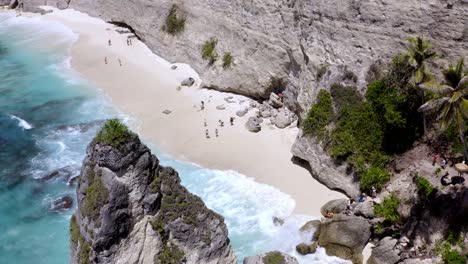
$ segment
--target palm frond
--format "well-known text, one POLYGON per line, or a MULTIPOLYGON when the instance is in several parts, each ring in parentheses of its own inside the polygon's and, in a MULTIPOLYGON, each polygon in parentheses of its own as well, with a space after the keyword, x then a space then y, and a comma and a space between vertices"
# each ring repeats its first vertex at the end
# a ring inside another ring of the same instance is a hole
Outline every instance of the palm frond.
POLYGON ((459 82, 456 88, 457 91, 461 91, 466 95, 468 95, 468 74, 464 76, 459 82))
POLYGON ((450 125, 454 120, 455 114, 455 112, 452 105, 448 104, 447 107, 446 106, 438 117, 437 120, 440 120, 440 129, 443 131, 445 131, 450 125))
POLYGON ((467 117, 468 119, 468 100, 464 98, 462 98, 462 100, 460 104, 460 111, 466 119, 467 117))
POLYGON ((431 81, 419 85, 418 87, 423 90, 436 93, 440 95, 448 95, 454 92, 454 89, 451 87, 447 85, 442 85, 432 81, 431 81))
POLYGON ((441 98, 429 100, 424 104, 418 108, 418 112, 429 112, 434 110, 440 107, 445 103, 449 101, 449 98, 447 97, 441 97, 441 98))

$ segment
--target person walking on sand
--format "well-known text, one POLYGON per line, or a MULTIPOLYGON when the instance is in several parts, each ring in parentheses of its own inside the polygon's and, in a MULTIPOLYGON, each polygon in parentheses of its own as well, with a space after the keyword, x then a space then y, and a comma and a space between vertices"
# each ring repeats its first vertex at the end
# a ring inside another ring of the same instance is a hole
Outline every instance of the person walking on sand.
POLYGON ((105 57, 104 60, 105 64, 108 64, 107 57, 105 57))
POLYGON ((208 129, 206 129, 205 134, 206 134, 206 138, 209 139, 210 138, 209 134, 208 129))
POLYGON ((434 167, 438 159, 438 155, 436 154, 434 154, 433 158, 433 162, 432 164, 434 167))
POLYGON ((230 117, 230 123, 232 127, 234 124, 234 117, 230 117))
POLYGON ((215 129, 215 134, 217 138, 218 136, 218 129, 215 129))
POLYGON ((447 161, 445 158, 445 156, 442 160, 442 168, 445 169, 446 169, 447 161))
POLYGON ((111 40, 110 38, 108 41, 108 45, 111 46, 112 45, 111 40))
POLYGON ((118 59, 119 65, 122 66, 122 63, 120 59, 118 59))
POLYGON ((373 185, 371 188, 371 196, 374 200, 375 199, 377 195, 376 189, 373 185))
POLYGON ((207 127, 207 122, 205 118, 204 123, 204 127, 207 127))
POLYGON ((204 101, 201 101, 201 110, 204 110, 205 106, 205 105, 204 101))

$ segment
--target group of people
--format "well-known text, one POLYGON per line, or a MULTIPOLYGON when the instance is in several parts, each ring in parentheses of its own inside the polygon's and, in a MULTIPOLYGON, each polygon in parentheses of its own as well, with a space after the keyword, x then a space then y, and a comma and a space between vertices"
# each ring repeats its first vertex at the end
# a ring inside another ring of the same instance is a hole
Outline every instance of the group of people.
MULTIPOLYGON (((441 165, 442 169, 446 169, 447 163, 447 159, 443 156, 441 161, 441 165)), ((433 159, 432 165, 435 166, 438 161, 439 156, 437 155, 439 154, 434 154, 433 159)), ((464 161, 463 162, 464 164, 464 161)))
MULTIPOLYGON (((127 45, 132 45, 131 39, 129 38, 127 38, 127 45)), ((106 55, 104 58, 104 63, 107 64, 108 64, 108 60, 106 55)), ((112 42, 110 38, 108 41, 108 46, 112 46, 112 42)), ((122 62, 119 58, 118 61, 118 62, 120 66, 123 66, 122 62)))
MULTIPOLYGON (((353 199, 353 198, 348 199, 344 213, 346 215, 352 215, 353 213, 353 209, 354 205, 356 202, 360 203, 365 202, 368 198, 367 194, 364 191, 362 194, 357 197, 357 199, 353 199)), ((377 196, 377 191, 375 187, 373 185, 371 188, 371 195, 372 199, 375 199, 377 196)), ((328 218, 333 218, 334 214, 332 211, 327 211, 325 217, 328 218)))
MULTIPOLYGON (((209 132, 208 128, 206 128, 205 132, 205 136, 208 140, 209 139, 211 138, 209 132)), ((224 127, 224 123, 221 119, 217 121, 220 127, 224 127)), ((234 125, 234 117, 230 117, 230 122, 231 126, 234 125)), ((217 137, 219 136, 219 132, 217 128, 215 128, 215 136, 217 137)), ((208 127, 207 121, 205 118, 204 123, 204 127, 208 127)))
POLYGON ((133 45, 132 40, 132 39, 128 37, 126 41, 127 42, 127 46, 132 46, 133 45))

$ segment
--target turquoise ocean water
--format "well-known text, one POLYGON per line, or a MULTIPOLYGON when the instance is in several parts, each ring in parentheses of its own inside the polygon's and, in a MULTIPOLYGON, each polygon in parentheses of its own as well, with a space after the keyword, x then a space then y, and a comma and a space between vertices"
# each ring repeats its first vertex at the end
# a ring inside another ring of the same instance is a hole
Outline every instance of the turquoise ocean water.
MULTIPOLYGON (((53 201, 65 195, 75 196, 75 189, 67 182, 79 173, 79 169, 85 154, 86 147, 96 132, 101 121, 112 117, 127 118, 116 110, 99 90, 70 69, 68 56, 71 45, 78 38, 69 29, 58 23, 42 21, 38 18, 16 17, 12 14, 0 13, 0 263, 22 263, 48 264, 69 262, 69 245, 68 222, 74 209, 62 212, 51 212, 50 208, 53 201), (61 173, 50 179, 43 178, 58 169, 62 169, 61 173)), ((296 230, 311 217, 303 216, 288 217, 283 226, 274 226, 272 217, 287 217, 294 208, 294 201, 287 195, 270 186, 259 184, 249 178, 232 171, 219 171, 202 168, 196 165, 177 161, 157 150, 157 146, 151 146, 164 165, 171 166, 178 170, 184 185, 192 192, 200 196, 208 206, 225 217, 233 247, 240 263, 244 256, 252 255, 275 249, 294 254, 294 248, 296 244, 307 239, 307 235, 299 234, 296 230)), ((301 263, 344 263, 338 259, 326 256, 320 248, 316 254, 301 259, 301 263)))

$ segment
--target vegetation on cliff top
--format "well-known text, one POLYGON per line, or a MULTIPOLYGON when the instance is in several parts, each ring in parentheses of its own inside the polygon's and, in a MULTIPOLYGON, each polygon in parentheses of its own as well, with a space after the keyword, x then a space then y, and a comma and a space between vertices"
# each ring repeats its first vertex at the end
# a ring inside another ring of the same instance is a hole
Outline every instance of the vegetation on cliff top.
POLYGON ((312 107, 308 113, 307 117, 303 124, 303 130, 305 134, 317 137, 320 141, 326 139, 327 134, 326 127, 332 120, 333 115, 332 100, 329 92, 325 90, 321 90, 318 95, 316 103, 312 107))
POLYGON ((400 204, 400 200, 399 199, 394 192, 389 196, 384 198, 383 202, 380 204, 375 205, 375 214, 378 216, 385 218, 385 220, 392 222, 396 222, 400 219, 400 215, 398 211, 398 208, 400 204))
POLYGON ((164 26, 163 24, 162 30, 168 33, 173 35, 177 34, 181 32, 185 29, 185 25, 186 19, 185 17, 181 17, 177 15, 177 11, 178 9, 176 4, 173 4, 166 19, 164 26))
POLYGON ((83 215, 88 217, 94 220, 100 215, 100 211, 103 206, 108 202, 109 196, 109 191, 105 186, 101 178, 101 173, 95 174, 92 167, 88 172, 88 186, 86 189, 84 200, 80 210, 83 215))
POLYGON ((110 145, 114 147, 118 147, 128 141, 132 137, 134 136, 132 132, 128 129, 127 125, 122 124, 118 119, 111 119, 106 121, 102 128, 97 134, 95 141, 103 144, 110 145))
POLYGON ((185 263, 185 255, 183 251, 179 249, 180 248, 176 245, 170 242, 169 242, 164 245, 164 246, 162 251, 156 256, 155 255, 155 259, 154 263, 157 264, 176 264, 185 263))

